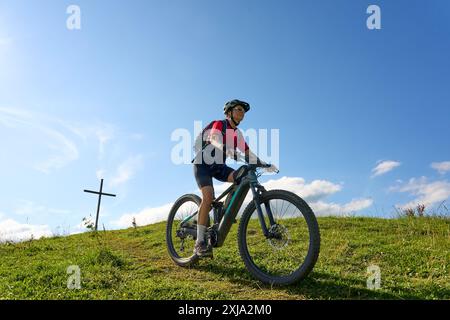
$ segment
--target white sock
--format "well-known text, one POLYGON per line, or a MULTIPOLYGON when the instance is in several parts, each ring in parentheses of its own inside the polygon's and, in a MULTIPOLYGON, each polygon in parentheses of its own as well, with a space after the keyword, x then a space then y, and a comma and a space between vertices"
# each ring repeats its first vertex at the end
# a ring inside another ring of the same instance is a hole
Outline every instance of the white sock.
POLYGON ((196 242, 199 243, 203 241, 205 241, 205 236, 206 226, 197 224, 197 238, 196 242))

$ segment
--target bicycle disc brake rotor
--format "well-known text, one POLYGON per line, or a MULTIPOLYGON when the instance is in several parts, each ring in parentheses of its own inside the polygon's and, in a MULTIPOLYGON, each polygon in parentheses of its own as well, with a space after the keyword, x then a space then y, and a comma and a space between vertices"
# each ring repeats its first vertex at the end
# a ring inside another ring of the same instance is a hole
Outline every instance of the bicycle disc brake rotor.
POLYGON ((274 225, 269 228, 269 233, 270 237, 268 238, 268 242, 272 248, 276 249, 277 250, 281 250, 283 249, 289 244, 290 240, 290 236, 289 231, 285 226, 277 224, 274 225))

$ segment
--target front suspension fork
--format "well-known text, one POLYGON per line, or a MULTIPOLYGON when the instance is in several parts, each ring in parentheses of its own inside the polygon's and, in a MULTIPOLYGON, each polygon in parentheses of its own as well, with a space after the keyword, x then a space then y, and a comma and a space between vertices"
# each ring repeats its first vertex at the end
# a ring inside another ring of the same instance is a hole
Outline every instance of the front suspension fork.
MULTIPOLYGON (((263 194, 266 190, 262 186, 258 185, 251 185, 251 188, 255 205, 258 215, 259 220, 263 233, 266 238, 269 238, 269 233, 261 207, 261 199, 263 194)), ((275 223, 269 202, 268 201, 264 203, 264 205, 266 209, 266 213, 269 220, 270 226, 273 226, 275 223)))

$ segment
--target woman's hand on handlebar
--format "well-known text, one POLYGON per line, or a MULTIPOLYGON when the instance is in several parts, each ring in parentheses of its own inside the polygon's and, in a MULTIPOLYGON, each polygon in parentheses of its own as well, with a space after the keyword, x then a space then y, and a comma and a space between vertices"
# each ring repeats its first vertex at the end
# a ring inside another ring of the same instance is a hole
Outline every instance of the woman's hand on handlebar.
POLYGON ((269 172, 273 172, 278 173, 279 171, 279 170, 275 165, 271 164, 270 166, 266 168, 266 171, 269 172))
POLYGON ((265 162, 261 162, 261 168, 262 166, 265 170, 265 171, 269 172, 273 172, 278 173, 279 171, 277 167, 275 165, 266 163, 265 162))

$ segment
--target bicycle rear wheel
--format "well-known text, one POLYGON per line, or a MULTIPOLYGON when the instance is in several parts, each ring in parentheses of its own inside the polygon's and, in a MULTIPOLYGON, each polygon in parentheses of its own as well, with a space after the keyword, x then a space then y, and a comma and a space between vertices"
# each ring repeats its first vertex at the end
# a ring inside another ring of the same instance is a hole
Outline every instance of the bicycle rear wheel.
POLYGON ((314 214, 308 204, 294 193, 283 190, 272 190, 265 192, 262 196, 262 203, 261 207, 270 236, 266 237, 263 233, 258 216, 256 207, 253 201, 248 205, 243 213, 238 230, 238 242, 240 254, 247 268, 251 274, 261 281, 273 285, 287 285, 299 281, 307 276, 313 268, 318 258, 320 247, 320 236, 318 224, 314 214), (268 206, 271 210, 275 224, 271 225, 266 214, 268 206))
POLYGON ((179 198, 174 204, 169 214, 166 229, 166 242, 169 254, 173 261, 180 266, 189 266, 196 262, 198 258, 193 252, 195 244, 197 228, 196 221, 197 217, 194 217, 182 225, 182 222, 197 211, 198 212, 201 201, 200 197, 194 194, 186 194, 179 198))

